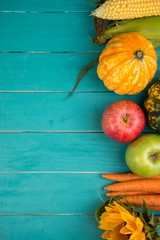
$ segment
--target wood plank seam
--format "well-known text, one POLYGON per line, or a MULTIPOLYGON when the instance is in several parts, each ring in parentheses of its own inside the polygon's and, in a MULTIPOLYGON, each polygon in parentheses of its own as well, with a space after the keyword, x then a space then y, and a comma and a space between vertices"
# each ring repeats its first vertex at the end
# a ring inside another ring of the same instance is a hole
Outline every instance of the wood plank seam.
MULTIPOLYGON (((16 131, 12 131, 6 130, 8 131, 0 131, 0 133, 105 133, 102 131, 31 131, 33 130, 29 131, 30 130, 24 131, 18 131, 14 130, 16 131)), ((148 131, 142 131, 142 133, 151 133, 148 131)))
POLYGON ((0 174, 107 174, 112 172, 97 172, 81 171, 17 171, 13 172, 10 171, 6 172, 0 172, 0 174))
POLYGON ((0 213, 0 216, 23 216, 27 215, 36 216, 94 216, 94 214, 86 213, 0 213))
POLYGON ((46 14, 60 14, 58 13, 62 14, 65 13, 63 14, 72 13, 76 13, 74 14, 79 13, 89 13, 90 15, 90 11, 27 11, 13 10, 14 11, 8 10, 4 10, 0 11, 0 13, 12 13, 10 14, 15 13, 29 14, 27 13, 35 14, 40 14, 38 13, 43 14, 41 13, 46 14))
POLYGON ((63 54, 61 53, 65 54, 66 52, 66 54, 70 53, 75 54, 79 53, 77 54, 82 53, 82 54, 85 53, 101 53, 101 51, 0 51, 0 53, 5 54, 13 54, 17 53, 22 54, 26 53, 29 54, 63 54))

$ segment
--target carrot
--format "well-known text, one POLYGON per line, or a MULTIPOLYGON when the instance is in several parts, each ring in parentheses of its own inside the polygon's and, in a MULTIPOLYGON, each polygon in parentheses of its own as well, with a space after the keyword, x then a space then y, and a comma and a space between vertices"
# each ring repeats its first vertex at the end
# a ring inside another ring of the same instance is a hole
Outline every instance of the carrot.
POLYGON ((160 192, 160 179, 144 179, 140 180, 135 180, 126 182, 122 182, 109 185, 104 188, 104 190, 111 191, 125 191, 123 192, 130 191, 145 191, 149 192, 158 193, 160 192))
POLYGON ((132 204, 139 207, 142 207, 143 203, 143 199, 144 199, 148 207, 152 207, 152 205, 154 209, 154 207, 157 208, 157 207, 160 208, 160 195, 142 195, 140 196, 126 196, 125 199, 123 199, 119 200, 123 203, 126 203, 126 200, 130 202, 132 204))
MULTIPOLYGON (((157 211, 160 211, 160 207, 154 207, 153 209, 157 211)), ((149 206, 148 208, 151 209, 153 208, 149 206)))
MULTIPOLYGON (((147 179, 149 178, 142 177, 137 175, 133 173, 111 173, 107 174, 103 174, 102 177, 107 179, 109 180, 118 181, 120 182, 134 180, 143 179, 147 179)), ((159 175, 155 177, 152 178, 155 179, 160 179, 160 175, 159 175)))
POLYGON ((132 196, 136 195, 138 196, 141 195, 151 195, 156 193, 144 191, 143 192, 141 191, 137 191, 129 192, 131 191, 125 192, 121 192, 115 191, 113 192, 109 192, 105 194, 106 196, 111 197, 124 196, 128 196, 132 195, 130 196, 134 195, 132 196))

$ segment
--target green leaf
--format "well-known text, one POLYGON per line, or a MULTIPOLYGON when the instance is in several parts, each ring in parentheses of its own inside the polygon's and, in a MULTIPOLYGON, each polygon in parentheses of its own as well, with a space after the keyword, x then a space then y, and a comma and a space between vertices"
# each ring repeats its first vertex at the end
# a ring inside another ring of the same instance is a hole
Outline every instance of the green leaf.
POLYGON ((148 207, 145 201, 144 200, 143 198, 142 201, 143 199, 142 212, 144 218, 146 222, 149 221, 149 212, 148 207))
POLYGON ((156 225, 158 225, 156 226, 160 225, 160 216, 155 216, 156 225))
POLYGON ((148 222, 151 226, 155 227, 156 223, 154 214, 154 210, 152 210, 152 214, 149 222, 148 222))
POLYGON ((89 69, 93 67, 98 61, 99 58, 96 58, 96 59, 83 68, 80 73, 78 77, 75 85, 72 91, 69 95, 67 99, 66 98, 66 102, 71 96, 75 90, 78 85, 80 81, 85 75, 89 69))
POLYGON ((95 213, 95 217, 98 223, 98 219, 105 210, 105 206, 109 203, 109 200, 107 201, 98 207, 95 213))
POLYGON ((148 240, 152 240, 153 238, 152 239, 152 235, 149 231, 146 235, 148 240))

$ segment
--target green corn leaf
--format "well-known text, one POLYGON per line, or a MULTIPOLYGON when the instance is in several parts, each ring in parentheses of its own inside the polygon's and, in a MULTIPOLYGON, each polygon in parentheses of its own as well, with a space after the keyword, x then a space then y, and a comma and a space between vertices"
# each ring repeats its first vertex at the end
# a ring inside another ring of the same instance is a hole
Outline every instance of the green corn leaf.
POLYGON ((154 47, 159 47, 160 45, 160 40, 159 42, 160 36, 160 16, 154 16, 152 17, 146 17, 134 19, 118 21, 113 27, 107 28, 106 29, 101 35, 102 36, 97 36, 94 41, 100 45, 102 45, 106 43, 108 39, 110 39, 119 34, 124 33, 132 32, 136 32, 142 35, 153 43, 154 47))
POLYGON ((80 73, 78 77, 75 85, 72 91, 69 95, 67 99, 66 98, 66 102, 71 96, 74 92, 76 88, 81 80, 85 75, 89 69, 90 69, 97 63, 99 58, 96 58, 96 59, 83 68, 80 73))

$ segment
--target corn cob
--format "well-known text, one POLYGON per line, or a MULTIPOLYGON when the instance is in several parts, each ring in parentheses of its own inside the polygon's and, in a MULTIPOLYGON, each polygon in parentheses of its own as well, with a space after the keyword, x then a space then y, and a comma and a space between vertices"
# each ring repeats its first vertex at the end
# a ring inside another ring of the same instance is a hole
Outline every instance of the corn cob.
POLYGON ((106 0, 106 2, 101 5, 96 9, 92 12, 93 17, 94 16, 102 19, 115 20, 129 19, 145 17, 150 16, 156 16, 160 15, 160 0, 106 0))

